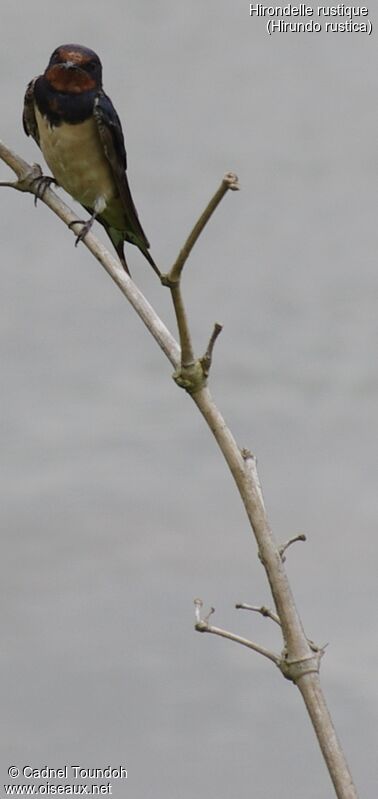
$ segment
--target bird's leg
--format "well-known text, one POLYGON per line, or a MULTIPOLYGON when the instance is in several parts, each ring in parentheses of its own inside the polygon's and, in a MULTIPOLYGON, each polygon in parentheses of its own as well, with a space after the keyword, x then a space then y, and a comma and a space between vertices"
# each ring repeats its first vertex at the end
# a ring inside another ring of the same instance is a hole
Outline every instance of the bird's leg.
POLYGON ((74 224, 82 224, 83 226, 75 241, 75 248, 79 242, 83 240, 87 234, 91 229, 94 221, 95 221, 98 212, 95 210, 87 221, 81 220, 73 220, 68 226, 71 230, 74 224))
POLYGON ((40 199, 42 200, 48 187, 49 187, 53 184, 57 185, 56 179, 50 176, 40 175, 32 180, 32 186, 35 185, 36 191, 34 199, 34 205, 37 206, 37 200, 40 199))

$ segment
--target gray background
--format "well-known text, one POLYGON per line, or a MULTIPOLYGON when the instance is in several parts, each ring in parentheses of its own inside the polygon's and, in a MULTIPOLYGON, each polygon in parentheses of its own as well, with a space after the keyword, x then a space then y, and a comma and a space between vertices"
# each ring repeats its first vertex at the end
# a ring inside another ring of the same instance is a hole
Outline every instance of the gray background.
MULTIPOLYGON (((240 444, 256 451, 270 518, 279 541, 304 530, 310 540, 293 548, 286 563, 307 633, 320 643, 331 642, 321 668, 324 688, 358 786, 365 797, 377 795, 377 430, 377 121, 377 39, 363 34, 266 35, 263 20, 250 19, 247 2, 116 2, 18 3, 2 0, 2 138, 29 160, 43 161, 33 141, 25 138, 19 121, 26 81, 43 70, 54 47, 75 40, 98 50, 104 64, 104 85, 117 107, 126 131, 131 189, 155 257, 163 268, 170 265, 192 224, 228 168, 238 173, 243 191, 227 197, 198 244, 184 276, 196 347, 201 353, 215 319, 224 323, 212 373, 212 390, 240 444)), ((41 204, 34 210, 32 197, 1 189, 1 622, 1 785, 9 765, 101 767, 127 765, 129 781, 113 785, 115 797, 274 797, 317 799, 334 795, 298 693, 268 663, 236 645, 193 632, 193 597, 216 606, 215 622, 277 648, 280 644, 273 624, 232 609, 236 600, 270 604, 269 593, 236 492, 211 437, 189 399, 172 384, 170 366, 113 284, 82 245, 75 250, 71 233, 41 204)), ((174 328, 169 298, 135 248, 127 249, 133 276, 170 327, 174 328)))

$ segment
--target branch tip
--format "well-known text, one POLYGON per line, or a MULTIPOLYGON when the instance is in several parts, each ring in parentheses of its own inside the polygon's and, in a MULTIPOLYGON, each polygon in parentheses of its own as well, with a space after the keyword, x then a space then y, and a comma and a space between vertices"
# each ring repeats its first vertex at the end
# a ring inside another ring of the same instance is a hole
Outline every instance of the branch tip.
POLYGON ((307 541, 306 535, 302 533, 295 536, 290 539, 284 544, 279 547, 279 553, 283 563, 286 559, 284 555, 285 552, 292 544, 300 541, 305 542, 307 541))
POLYGON ((238 191, 240 188, 238 177, 235 173, 231 172, 229 172, 224 175, 223 182, 225 184, 226 188, 232 191, 238 191))
POLYGON ((215 323, 206 351, 204 355, 200 360, 203 370, 204 376, 207 378, 209 374, 212 363, 212 359, 214 347, 216 341, 223 328, 222 324, 215 323))
POLYGON ((200 598, 196 598, 194 601, 195 609, 195 630, 202 632, 211 631, 209 627, 209 620, 210 616, 214 614, 216 608, 211 607, 209 611, 204 618, 201 618, 201 610, 204 604, 200 598))
POLYGON ((196 622, 197 624, 201 622, 201 609, 203 606, 203 601, 199 598, 195 598, 194 600, 195 612, 195 616, 196 622))

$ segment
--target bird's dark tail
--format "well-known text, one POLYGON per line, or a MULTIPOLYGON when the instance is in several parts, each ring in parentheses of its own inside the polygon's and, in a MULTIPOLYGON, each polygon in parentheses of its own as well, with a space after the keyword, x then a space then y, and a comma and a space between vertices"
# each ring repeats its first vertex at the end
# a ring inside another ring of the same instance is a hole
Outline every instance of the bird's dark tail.
POLYGON ((124 243, 121 239, 116 245, 114 241, 113 241, 116 251, 124 269, 129 276, 131 276, 125 257, 124 252, 124 243))
POLYGON ((151 255, 147 249, 141 249, 141 251, 159 278, 161 277, 161 273, 159 269, 153 259, 151 255))
MULTIPOLYGON (((131 276, 131 274, 126 261, 124 253, 124 242, 120 241, 117 245, 114 245, 123 267, 127 273, 131 276)), ((140 247, 140 250, 155 272, 160 279, 161 273, 155 262, 150 254, 148 250, 140 247)))
MULTIPOLYGON (((98 220, 105 227, 106 231, 110 238, 126 273, 130 275, 130 271, 127 264, 124 253, 124 242, 123 235, 121 239, 120 232, 109 226, 98 216, 98 220)), ((148 247, 143 245, 136 237, 132 239, 128 239, 131 243, 137 246, 160 279, 161 273, 155 262, 150 254, 148 247)))

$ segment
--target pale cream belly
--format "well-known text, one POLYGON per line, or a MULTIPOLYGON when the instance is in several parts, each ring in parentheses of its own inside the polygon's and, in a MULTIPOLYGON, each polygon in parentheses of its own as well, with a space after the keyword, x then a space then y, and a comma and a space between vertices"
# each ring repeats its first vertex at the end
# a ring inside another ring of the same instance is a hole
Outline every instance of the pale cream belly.
POLYGON ((52 127, 36 108, 35 110, 40 139, 40 146, 45 159, 59 185, 63 187, 72 197, 85 206, 92 208, 96 207, 100 212, 105 208, 109 201, 117 196, 117 192, 109 163, 106 158, 99 137, 95 120, 91 119, 76 125, 70 125, 63 123, 56 128, 52 127))

